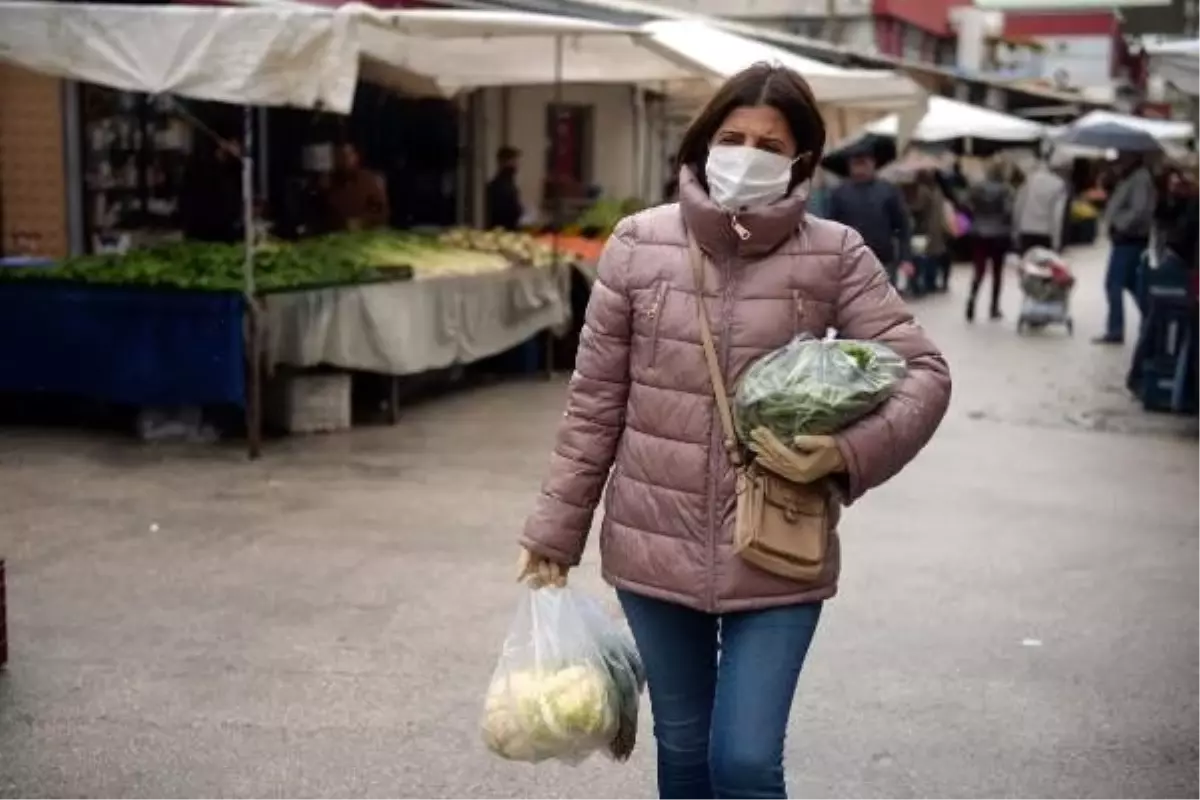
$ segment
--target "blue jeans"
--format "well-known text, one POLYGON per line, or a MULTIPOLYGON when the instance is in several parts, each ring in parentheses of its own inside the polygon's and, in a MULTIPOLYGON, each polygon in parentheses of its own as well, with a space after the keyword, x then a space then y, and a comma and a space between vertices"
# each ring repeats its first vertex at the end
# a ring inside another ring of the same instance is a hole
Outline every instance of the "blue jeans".
POLYGON ((1105 286, 1108 305, 1108 314, 1105 334, 1107 338, 1124 340, 1125 331, 1124 304, 1124 294, 1127 290, 1141 306, 1138 289, 1143 257, 1147 249, 1144 242, 1113 243, 1107 268, 1105 286))
POLYGON ((796 684, 821 613, 821 603, 793 605, 759 611, 714 615, 623 591, 619 596, 645 665, 657 744, 659 797, 664 798, 786 798, 783 749, 790 709, 796 684))

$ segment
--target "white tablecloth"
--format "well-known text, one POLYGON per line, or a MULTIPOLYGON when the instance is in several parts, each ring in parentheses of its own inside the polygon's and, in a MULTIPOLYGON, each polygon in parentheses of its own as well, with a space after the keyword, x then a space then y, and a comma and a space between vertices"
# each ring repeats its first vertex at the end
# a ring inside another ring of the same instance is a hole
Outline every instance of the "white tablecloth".
POLYGON ((371 284, 273 294, 265 297, 265 346, 269 364, 308 367, 323 365, 395 375, 409 375, 475 361, 503 352, 531 338, 540 331, 564 325, 571 315, 559 282, 549 270, 522 269, 493 274, 371 284))

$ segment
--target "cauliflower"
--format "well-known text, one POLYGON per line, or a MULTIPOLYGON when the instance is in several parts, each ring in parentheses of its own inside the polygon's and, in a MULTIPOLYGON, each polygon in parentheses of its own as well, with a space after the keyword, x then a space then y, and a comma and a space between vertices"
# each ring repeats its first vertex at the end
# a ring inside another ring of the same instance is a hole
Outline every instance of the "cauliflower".
POLYGON ((486 695, 482 732, 486 747, 502 757, 517 761, 536 762, 552 758, 581 758, 612 741, 618 729, 618 719, 616 697, 608 675, 604 670, 590 664, 572 664, 556 669, 533 669, 502 674, 494 678, 486 695))

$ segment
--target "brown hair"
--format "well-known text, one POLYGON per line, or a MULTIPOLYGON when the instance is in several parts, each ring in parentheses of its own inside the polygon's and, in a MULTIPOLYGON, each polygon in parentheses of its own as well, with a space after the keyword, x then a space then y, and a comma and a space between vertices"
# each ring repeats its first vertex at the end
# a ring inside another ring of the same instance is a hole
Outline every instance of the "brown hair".
POLYGON ((689 166, 698 180, 706 186, 705 166, 711 141, 729 114, 739 107, 772 106, 784 117, 796 142, 799 159, 793 167, 793 175, 789 190, 811 177, 822 156, 826 132, 813 91, 801 75, 788 67, 762 62, 753 65, 732 76, 721 86, 691 123, 682 138, 678 159, 680 164, 689 166))

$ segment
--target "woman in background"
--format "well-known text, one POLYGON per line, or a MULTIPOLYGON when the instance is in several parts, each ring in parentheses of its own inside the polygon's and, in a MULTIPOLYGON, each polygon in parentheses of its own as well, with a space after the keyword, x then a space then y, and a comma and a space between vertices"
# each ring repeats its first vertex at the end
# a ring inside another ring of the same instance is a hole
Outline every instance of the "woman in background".
POLYGON ((925 238, 925 253, 917 259, 921 266, 918 270, 922 292, 948 290, 950 269, 949 238, 946 215, 947 209, 946 198, 933 171, 923 170, 917 174, 917 183, 912 208, 915 232, 925 238))
POLYGON ((972 187, 968 195, 967 203, 972 216, 974 276, 966 310, 967 321, 974 321, 978 294, 990 265, 991 275, 991 293, 990 316, 993 320, 1002 319, 1000 304, 1003 284, 1003 274, 1005 259, 1011 247, 1013 204, 1013 192, 1006 179, 1004 165, 996 163, 989 166, 986 179, 972 187))

